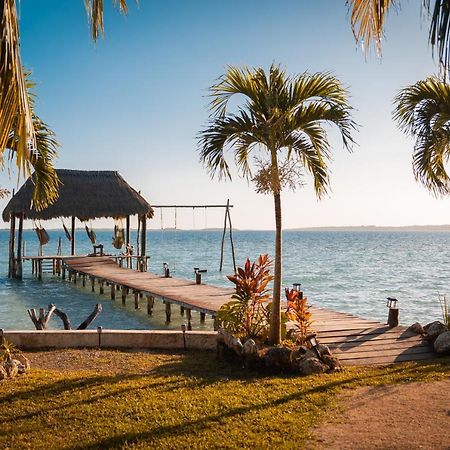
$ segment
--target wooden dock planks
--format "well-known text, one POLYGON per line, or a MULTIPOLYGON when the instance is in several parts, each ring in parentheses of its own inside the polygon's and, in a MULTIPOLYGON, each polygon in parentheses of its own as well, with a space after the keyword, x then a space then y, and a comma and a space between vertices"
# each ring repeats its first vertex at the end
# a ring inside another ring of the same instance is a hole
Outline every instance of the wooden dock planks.
MULTIPOLYGON (((358 317, 352 314, 339 312, 312 306, 313 320, 313 327, 317 333, 319 342, 328 345, 344 366, 387 364, 406 361, 426 360, 436 357, 431 344, 418 335, 407 331, 405 327, 390 328, 380 322, 358 317)), ((66 259, 65 264, 72 270, 113 284, 127 287, 194 311, 215 316, 220 307, 229 300, 234 290, 204 284, 198 285, 193 281, 174 278, 164 278, 154 274, 119 267, 111 258, 105 257, 83 257, 66 259)))

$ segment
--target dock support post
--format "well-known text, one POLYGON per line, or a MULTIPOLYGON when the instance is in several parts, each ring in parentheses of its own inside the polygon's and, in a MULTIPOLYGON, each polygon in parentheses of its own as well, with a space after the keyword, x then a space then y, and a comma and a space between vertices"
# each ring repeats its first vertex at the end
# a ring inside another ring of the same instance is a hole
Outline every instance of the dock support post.
POLYGON ((216 316, 212 316, 212 317, 214 321, 214 331, 217 331, 219 327, 217 318, 216 316))
POLYGON ((121 288, 122 305, 125 305, 126 303, 127 290, 126 286, 122 285, 121 288))
POLYGON ((73 283, 76 284, 77 282, 77 273, 75 270, 73 273, 73 283))
POLYGON ((111 283, 110 287, 111 291, 110 293, 111 295, 111 300, 115 300, 115 296, 116 286, 115 284, 111 283))
POLYGON ((139 298, 140 300, 139 292, 140 291, 136 290, 134 292, 134 299, 135 309, 139 309, 139 298))
POLYGON ((101 280, 100 283, 100 294, 104 294, 104 280, 101 280))
POLYGON ((95 292, 95 277, 91 276, 91 291, 94 292, 95 292))
POLYGON ((184 316, 185 310, 184 306, 180 306, 180 315, 183 316, 184 316))
POLYGON ((186 309, 186 316, 188 321, 188 325, 187 327, 188 331, 191 331, 192 329, 191 318, 192 320, 192 313, 191 309, 186 309))
POLYGON ((41 280, 42 280, 42 260, 38 260, 38 279, 41 280))
POLYGON ((205 321, 206 314, 204 312, 200 312, 200 322, 202 323, 206 322, 205 321))
POLYGON ((82 276, 82 286, 85 287, 86 285, 86 276, 84 273, 82 276))
POLYGON ((154 297, 150 295, 147 295, 147 314, 151 316, 152 314, 154 303, 154 297))
POLYGON ((66 269, 65 265, 63 265, 62 270, 62 279, 65 280, 66 278, 66 269))
POLYGON ((167 301, 165 301, 165 306, 166 320, 166 324, 170 323, 171 319, 171 304, 167 301))

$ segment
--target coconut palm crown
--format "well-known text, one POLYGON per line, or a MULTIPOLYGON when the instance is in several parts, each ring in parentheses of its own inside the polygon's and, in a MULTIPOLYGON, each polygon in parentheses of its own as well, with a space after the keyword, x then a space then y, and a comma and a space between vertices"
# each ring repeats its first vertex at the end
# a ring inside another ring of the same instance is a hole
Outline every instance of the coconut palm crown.
POLYGON ((211 88, 210 121, 200 134, 199 141, 200 159, 212 176, 231 179, 231 173, 226 154, 231 153, 240 175, 255 182, 257 191, 272 194, 274 199, 276 231, 273 297, 273 308, 270 339, 273 344, 279 343, 281 338, 280 314, 281 278, 281 191, 286 185, 292 186, 291 173, 300 168, 312 176, 316 195, 320 198, 329 191, 329 176, 328 163, 331 157, 330 145, 324 125, 328 123, 336 126, 340 132, 345 148, 350 149, 353 143, 352 133, 356 128, 348 101, 348 93, 339 80, 329 73, 302 74, 290 77, 278 66, 272 65, 268 73, 262 68, 249 68, 227 67, 227 71, 211 88), (238 106, 231 111, 229 100, 239 94, 244 97, 238 106), (257 157, 257 173, 253 174, 255 166, 251 156, 257 157))
POLYGON ((436 196, 446 195, 450 194, 450 179, 445 166, 450 156, 450 85, 434 75, 429 77, 403 89, 394 100, 395 108, 393 115, 401 130, 415 139, 415 144, 413 158, 413 169, 416 179, 420 182, 436 196))

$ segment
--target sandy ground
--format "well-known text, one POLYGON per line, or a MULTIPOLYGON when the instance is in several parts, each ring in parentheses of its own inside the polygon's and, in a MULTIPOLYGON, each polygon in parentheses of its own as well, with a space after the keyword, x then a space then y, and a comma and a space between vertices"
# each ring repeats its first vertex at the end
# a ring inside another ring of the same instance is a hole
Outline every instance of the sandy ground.
POLYGON ((450 379, 440 382, 416 383, 378 387, 366 387, 357 389, 341 397, 341 408, 323 425, 316 430, 316 439, 308 447, 312 449, 362 449, 366 450, 375 449, 417 449, 450 450, 450 379))

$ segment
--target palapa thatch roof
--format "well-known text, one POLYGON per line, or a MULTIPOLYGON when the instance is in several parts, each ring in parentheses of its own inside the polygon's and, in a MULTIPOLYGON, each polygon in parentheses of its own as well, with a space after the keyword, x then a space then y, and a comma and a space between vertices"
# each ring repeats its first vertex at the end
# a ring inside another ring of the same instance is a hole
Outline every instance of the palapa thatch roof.
POLYGON ((145 215, 150 218, 153 216, 153 209, 147 201, 123 179, 117 171, 92 171, 57 169, 57 173, 61 182, 58 201, 41 211, 37 211, 31 208, 33 187, 32 179, 30 177, 9 202, 3 212, 3 221, 9 221, 11 215, 17 215, 23 213, 25 219, 36 219, 45 220, 63 217, 70 217, 74 216, 81 220, 92 219, 106 217, 121 218, 134 214, 145 215))

